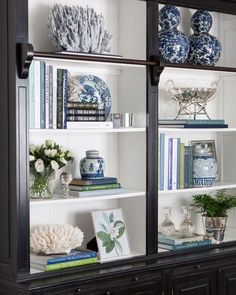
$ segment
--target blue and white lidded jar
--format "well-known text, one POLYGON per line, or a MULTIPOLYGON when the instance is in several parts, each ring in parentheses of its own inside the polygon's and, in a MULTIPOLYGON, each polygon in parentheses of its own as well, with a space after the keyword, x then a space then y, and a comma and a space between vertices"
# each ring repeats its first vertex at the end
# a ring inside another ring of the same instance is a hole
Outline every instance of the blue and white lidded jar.
POLYGON ((159 19, 159 23, 161 27, 161 30, 158 35, 159 39, 159 52, 161 57, 164 62, 175 63, 184 63, 188 57, 189 49, 189 41, 186 35, 178 30, 177 27, 179 25, 181 18, 179 10, 175 6, 171 5, 164 5, 160 10, 159 19))
POLYGON ((211 66, 216 64, 220 57, 222 49, 220 41, 216 37, 209 34, 209 32, 212 26, 212 16, 208 11, 204 10, 198 10, 191 16, 191 26, 194 32, 194 34, 189 37, 190 47, 188 59, 188 63, 195 64, 206 65, 211 66))
POLYGON ((193 186, 195 187, 199 187, 212 186, 217 176, 217 163, 215 158, 212 152, 208 146, 207 144, 196 144, 196 145, 193 149, 193 186))
POLYGON ((81 177, 84 179, 96 179, 103 178, 104 176, 104 170, 105 166, 104 159, 101 157, 99 157, 99 152, 95 150, 88 150, 90 151, 86 151, 86 157, 80 160, 80 169, 81 177))

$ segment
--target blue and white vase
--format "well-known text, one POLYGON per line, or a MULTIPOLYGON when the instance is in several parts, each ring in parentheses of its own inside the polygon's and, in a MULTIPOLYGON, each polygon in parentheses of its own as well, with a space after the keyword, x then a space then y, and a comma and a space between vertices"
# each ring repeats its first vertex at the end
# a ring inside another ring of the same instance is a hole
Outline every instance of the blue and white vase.
POLYGON ((215 158, 213 154, 207 144, 201 145, 203 144, 198 144, 194 147, 193 152, 193 186, 195 187, 199 187, 212 186, 216 178, 217 174, 217 163, 215 158))
POLYGON ((161 8, 159 15, 159 21, 161 28, 161 30, 158 35, 159 39, 159 52, 161 57, 164 62, 173 63, 184 63, 188 57, 189 49, 189 41, 186 35, 179 31, 178 32, 177 26, 179 25, 181 18, 179 10, 175 6, 171 5, 166 5, 161 8))
POLYGON ((99 152, 95 150, 88 150, 90 151, 86 151, 86 157, 80 160, 80 169, 81 177, 84 179, 96 179, 103 178, 104 176, 104 167, 105 169, 104 159, 101 157, 99 157, 99 152))
POLYGON ((211 35, 208 33, 212 26, 212 16, 208 11, 204 10, 197 10, 191 18, 191 26, 194 32, 194 34, 189 37, 190 47, 188 59, 188 63, 195 64, 212 66, 216 64, 220 57, 222 49, 220 41, 216 37, 211 35))

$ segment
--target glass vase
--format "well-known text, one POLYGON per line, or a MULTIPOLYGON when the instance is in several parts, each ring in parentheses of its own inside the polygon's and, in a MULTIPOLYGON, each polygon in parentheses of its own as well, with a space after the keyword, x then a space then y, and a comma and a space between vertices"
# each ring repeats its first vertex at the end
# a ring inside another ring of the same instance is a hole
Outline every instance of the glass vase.
POLYGON ((191 217, 192 211, 192 207, 188 206, 182 206, 183 213, 184 217, 183 221, 180 223, 179 230, 180 234, 184 237, 191 237, 193 235, 195 228, 192 221, 191 217))
POLYGON ((166 207, 164 210, 164 219, 161 225, 160 230, 163 235, 172 235, 175 231, 175 226, 171 219, 171 209, 170 207, 166 207))
POLYGON ((54 173, 49 176, 41 174, 42 173, 38 173, 36 174, 31 174, 30 181, 30 198, 35 199, 48 199, 52 197, 53 195, 54 186, 55 180, 55 175, 54 173))

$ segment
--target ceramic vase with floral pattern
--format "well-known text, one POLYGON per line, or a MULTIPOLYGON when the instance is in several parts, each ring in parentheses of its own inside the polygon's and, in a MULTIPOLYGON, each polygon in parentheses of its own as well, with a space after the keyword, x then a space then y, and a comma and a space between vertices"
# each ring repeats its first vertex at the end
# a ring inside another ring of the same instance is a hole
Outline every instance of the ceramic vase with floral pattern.
POLYGON ((104 171, 105 165, 104 160, 103 158, 99 156, 99 152, 95 150, 88 150, 90 151, 86 151, 86 157, 81 160, 80 163, 80 169, 81 177, 84 179, 96 179, 103 178, 104 176, 104 171))

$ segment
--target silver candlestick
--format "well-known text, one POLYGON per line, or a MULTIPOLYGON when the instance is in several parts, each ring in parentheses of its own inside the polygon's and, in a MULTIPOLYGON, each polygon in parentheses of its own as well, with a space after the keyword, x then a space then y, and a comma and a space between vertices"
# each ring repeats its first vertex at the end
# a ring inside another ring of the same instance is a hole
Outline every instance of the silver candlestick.
POLYGON ((60 175, 60 180, 63 186, 63 193, 64 197, 68 198, 69 197, 69 193, 70 189, 69 190, 69 185, 73 178, 72 173, 64 171, 60 175))

